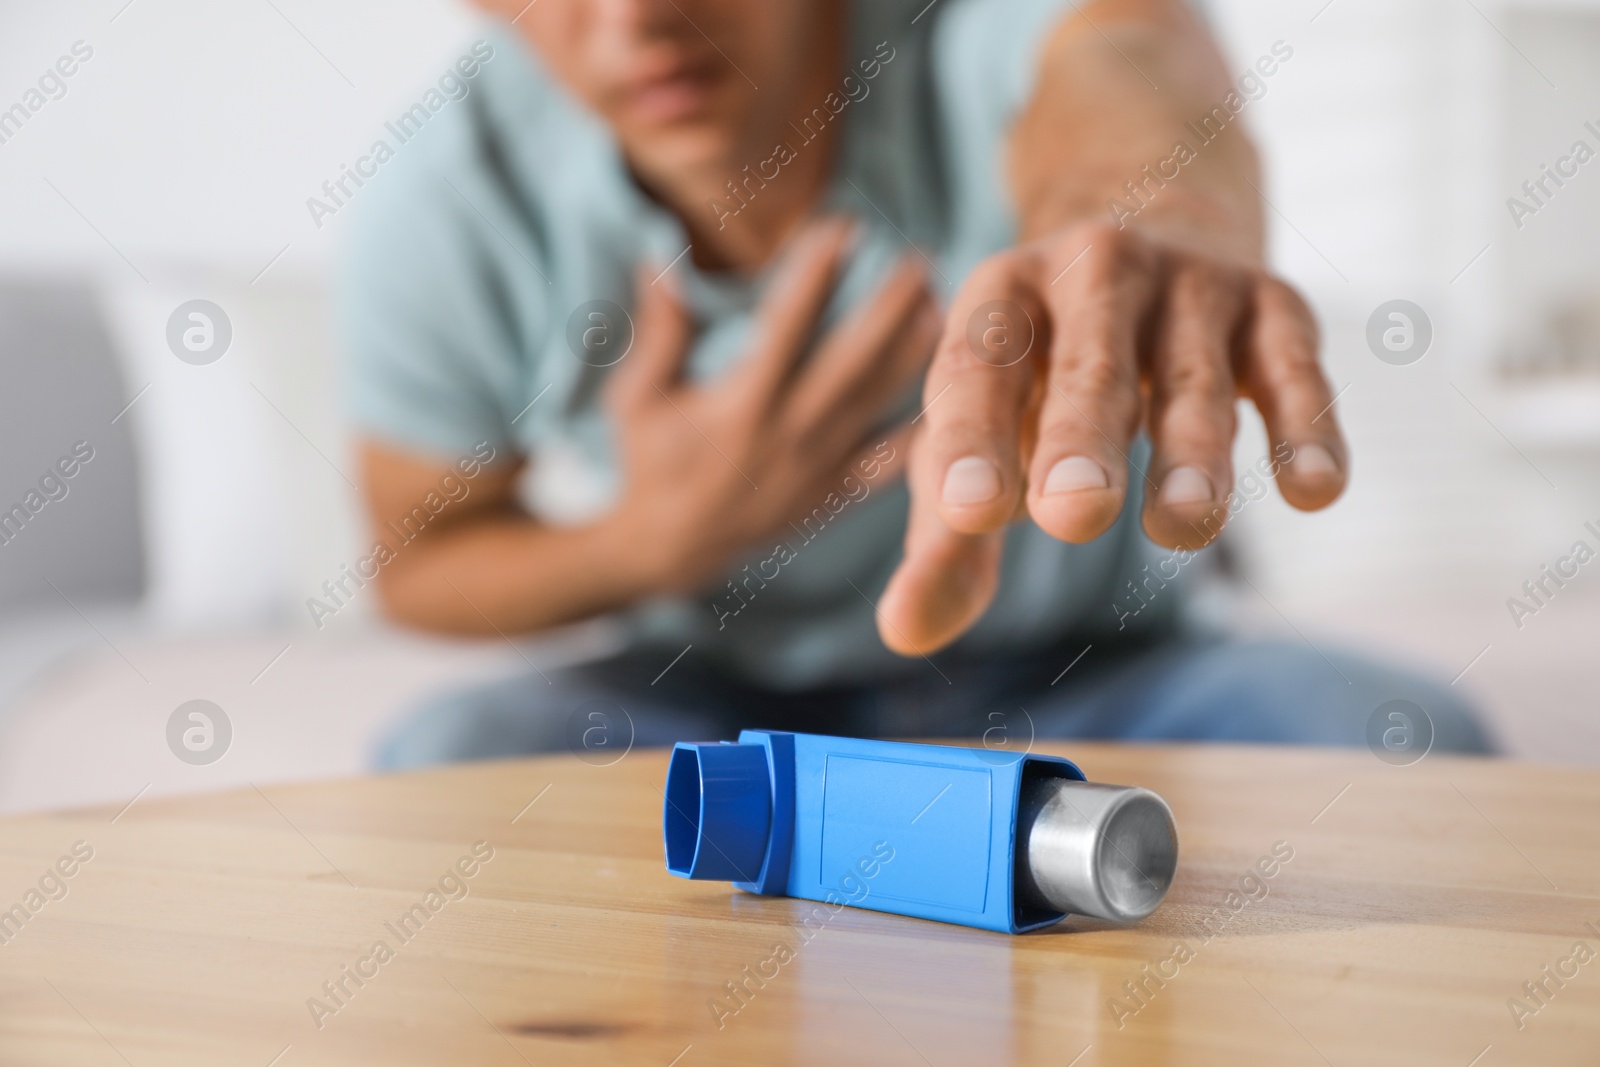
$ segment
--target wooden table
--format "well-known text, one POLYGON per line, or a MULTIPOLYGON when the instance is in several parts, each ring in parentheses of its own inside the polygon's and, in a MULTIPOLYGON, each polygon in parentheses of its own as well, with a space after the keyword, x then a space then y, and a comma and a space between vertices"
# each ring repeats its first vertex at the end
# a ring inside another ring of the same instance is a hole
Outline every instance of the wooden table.
POLYGON ((1600 952, 1600 773, 1430 756, 1412 767, 1390 767, 1364 752, 1087 745, 1048 747, 1079 759, 1092 778, 1153 787, 1173 805, 1183 843, 1177 882, 1162 909, 1133 929, 1080 921, 1019 938, 845 908, 806 940, 798 920, 812 905, 678 880, 664 873, 659 830, 664 752, 641 750, 602 768, 566 756, 352 781, 268 788, 0 821, 0 909, 46 882, 36 911, 0 931, 0 1063, 65 1065, 568 1064, 1074 1064, 1524 1065, 1600 1063, 1600 960, 1574 957, 1575 943, 1600 952), (1246 878, 1275 847, 1281 859, 1272 878, 1246 878), (1523 983, 1542 982, 1549 992, 1532 999, 1523 983))

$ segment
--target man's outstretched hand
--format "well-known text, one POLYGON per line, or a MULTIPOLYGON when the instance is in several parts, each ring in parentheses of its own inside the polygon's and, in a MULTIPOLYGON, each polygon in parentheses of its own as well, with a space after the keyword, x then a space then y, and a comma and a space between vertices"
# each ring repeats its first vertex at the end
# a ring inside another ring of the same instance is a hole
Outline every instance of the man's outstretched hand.
POLYGON ((1273 444, 1287 443, 1294 457, 1278 473, 1279 488, 1291 505, 1307 510, 1327 506, 1342 492, 1348 471, 1345 447, 1329 408, 1334 398, 1317 362, 1317 327, 1305 303, 1290 287, 1257 268, 1215 258, 1105 223, 1076 224, 983 262, 966 281, 952 306, 924 391, 925 414, 913 448, 909 477, 912 502, 905 557, 880 602, 880 636, 890 648, 907 655, 925 654, 954 640, 980 617, 996 590, 1004 528, 1023 514, 1063 542, 1086 542, 1105 532, 1119 516, 1130 489, 1128 454, 1136 433, 1144 427, 1155 449, 1144 488, 1143 529, 1157 544, 1194 549, 1212 540, 1227 515, 1236 397, 1249 397, 1259 409, 1273 444))

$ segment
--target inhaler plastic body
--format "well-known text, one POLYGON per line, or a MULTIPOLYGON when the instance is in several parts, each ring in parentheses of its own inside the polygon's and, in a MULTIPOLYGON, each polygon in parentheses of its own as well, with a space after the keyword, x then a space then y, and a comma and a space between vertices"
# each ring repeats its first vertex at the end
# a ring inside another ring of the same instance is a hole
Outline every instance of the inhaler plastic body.
POLYGON ((667 870, 680 877, 729 881, 750 892, 822 901, 1012 933, 1048 926, 1073 913, 1118 921, 1136 921, 1153 911, 1170 887, 1178 853, 1171 809, 1149 790, 1089 783, 1076 765, 1062 758, 990 750, 745 730, 737 742, 679 743, 672 753, 665 789, 664 832, 667 870))

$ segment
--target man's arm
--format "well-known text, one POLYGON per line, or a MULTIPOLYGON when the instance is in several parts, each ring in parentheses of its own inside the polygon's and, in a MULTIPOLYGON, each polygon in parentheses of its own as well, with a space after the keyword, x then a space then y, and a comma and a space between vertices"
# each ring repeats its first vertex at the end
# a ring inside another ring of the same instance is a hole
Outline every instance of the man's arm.
POLYGON ((1261 268, 1262 224, 1255 153, 1234 119, 1206 142, 1186 127, 1224 104, 1232 88, 1214 44, 1182 0, 1095 0, 1065 16, 1046 43, 1037 90, 1012 130, 1008 164, 1024 242, 979 264, 955 298, 925 391, 925 403, 950 393, 929 411, 914 448, 910 476, 912 510, 904 560, 881 600, 880 634, 890 647, 906 654, 926 653, 955 639, 983 614, 996 589, 1004 527, 1025 512, 1050 534, 1072 543, 1092 540, 1113 525, 1129 493, 1128 451, 1141 428, 1155 448, 1144 487, 1143 527, 1152 540, 1172 548, 1197 548, 1214 538, 1227 517, 1236 398, 1250 397, 1266 421, 1284 497, 1299 509, 1326 507, 1343 491, 1349 459, 1329 407, 1333 397, 1317 362, 1317 329, 1304 300, 1261 268), (1027 358, 997 359, 968 342, 991 322, 1015 336, 1033 330, 1027 358), (1190 147, 1183 165, 1149 176, 1181 141, 1190 147))
MULTIPOLYGON (((535 630, 597 614, 632 602, 647 591, 649 582, 638 553, 629 554, 618 524, 608 519, 584 526, 554 527, 536 522, 516 505, 515 487, 524 462, 515 459, 487 465, 470 483, 467 495, 452 502, 411 541, 396 548, 394 537, 386 538, 395 554, 379 568, 378 587, 386 612, 397 621, 432 631, 487 635, 535 630)), ((362 477, 370 520, 377 529, 397 529, 454 468, 433 459, 368 440, 361 448, 362 477)))
POLYGON ((1260 198, 1250 183, 1261 184, 1256 153, 1236 117, 1204 145, 1187 123, 1198 123, 1236 90, 1210 35, 1184 0, 1100 0, 1082 5, 1058 24, 1043 50, 1036 91, 1011 132, 1008 169, 1025 241, 1040 237, 1073 223, 1094 219, 1112 221, 1111 200, 1136 209, 1126 224, 1185 243, 1199 251, 1259 264, 1264 236, 1260 198), (1159 167, 1182 141, 1196 151, 1174 180, 1163 179, 1159 167), (1140 208, 1124 184, 1131 181, 1148 206, 1140 208))

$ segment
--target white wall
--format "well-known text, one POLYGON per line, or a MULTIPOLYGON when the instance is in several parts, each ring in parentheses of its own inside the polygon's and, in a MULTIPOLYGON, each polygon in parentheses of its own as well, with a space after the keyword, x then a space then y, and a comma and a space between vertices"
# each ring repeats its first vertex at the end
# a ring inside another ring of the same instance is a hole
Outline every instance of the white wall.
POLYGON ((1228 45, 1236 60, 1254 56, 1277 36, 1294 43, 1296 54, 1250 114, 1267 154, 1275 262, 1310 295, 1326 324, 1329 372, 1338 387, 1350 386, 1338 405, 1355 447, 1356 484, 1334 512, 1306 523, 1280 507, 1261 509, 1242 524, 1277 587, 1297 602, 1350 599, 1405 588, 1421 595, 1471 586, 1514 588, 1537 553, 1570 544, 1585 518, 1600 515, 1594 448, 1540 440, 1537 431, 1549 410, 1529 415, 1491 366, 1512 333, 1538 310, 1527 294, 1556 288, 1600 294, 1600 253, 1589 218, 1600 219, 1600 161, 1573 183, 1538 226, 1516 231, 1503 204, 1524 177, 1568 143, 1582 113, 1600 120, 1599 4, 1563 4, 1559 20, 1537 5, 1466 5, 1447 0, 1337 0, 1332 4, 1228 0, 1216 6, 1228 45), (1433 349, 1416 365, 1396 368, 1376 361, 1364 343, 1365 318, 1381 301, 1409 298, 1429 311, 1435 330, 1433 349), (1551 91, 1529 61, 1563 89, 1551 91))
POLYGON ((45 105, 0 151, 0 264, 22 267, 95 265, 115 280, 134 281, 180 268, 225 269, 251 278, 288 244, 289 249, 269 277, 322 266, 337 220, 317 232, 303 202, 369 142, 386 115, 454 57, 473 32, 471 19, 450 0, 417 0, 401 5, 370 0, 209 3, 199 0, 105 0, 54 3, 8 0, 0 8, 0 106, 7 106, 79 39, 95 54, 68 82, 68 95, 45 105), (48 178, 88 220, 87 224, 45 183, 48 178), (133 263, 132 269, 106 245, 110 243, 133 263))

